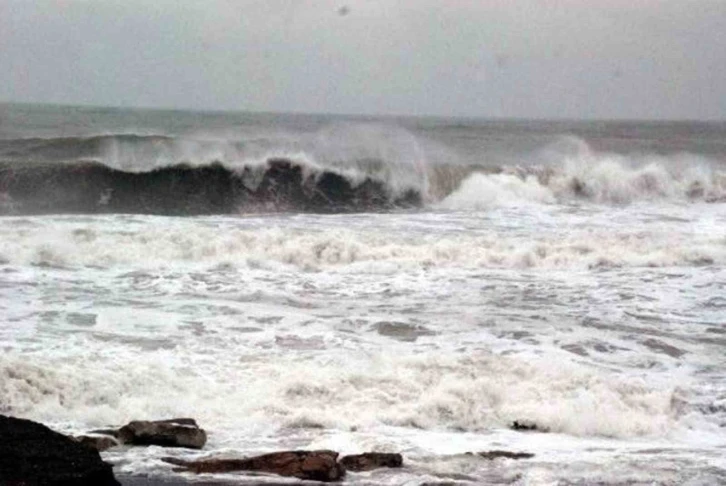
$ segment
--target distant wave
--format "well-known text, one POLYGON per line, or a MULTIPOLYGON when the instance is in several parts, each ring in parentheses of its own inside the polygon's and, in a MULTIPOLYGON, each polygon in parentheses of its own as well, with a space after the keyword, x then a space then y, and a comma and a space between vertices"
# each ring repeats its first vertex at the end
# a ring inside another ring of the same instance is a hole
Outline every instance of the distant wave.
POLYGON ((396 190, 384 181, 360 174, 347 174, 331 169, 326 169, 285 158, 270 158, 262 163, 235 170, 218 163, 200 166, 180 164, 139 172, 126 171, 112 168, 97 162, 84 162, 44 164, 0 163, 0 214, 119 213, 158 214, 176 215, 219 214, 256 211, 315 211, 322 212, 378 210, 419 205, 423 196, 414 189, 396 190))
POLYGON ((161 135, 123 134, 108 134, 85 137, 24 138, 4 140, 0 140, 0 160, 35 161, 64 161, 96 159, 103 157, 111 145, 118 143, 140 146, 145 145, 150 147, 171 146, 175 138, 161 135))

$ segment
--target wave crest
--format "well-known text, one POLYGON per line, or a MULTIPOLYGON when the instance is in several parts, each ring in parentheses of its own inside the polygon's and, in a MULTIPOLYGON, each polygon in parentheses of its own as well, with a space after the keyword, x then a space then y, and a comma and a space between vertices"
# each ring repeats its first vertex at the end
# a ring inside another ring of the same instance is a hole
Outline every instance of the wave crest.
POLYGON ((583 200, 601 204, 623 205, 639 201, 658 200, 726 202, 726 172, 719 169, 714 161, 690 154, 667 156, 645 155, 641 156, 598 153, 591 150, 584 141, 580 141, 575 152, 561 153, 556 157, 550 148, 542 155, 546 162, 541 165, 527 165, 484 170, 471 167, 458 187, 442 199, 440 207, 451 209, 464 209, 533 203, 551 203, 583 200))
POLYGON ((716 160, 691 154, 661 155, 616 154, 593 151, 582 138, 564 137, 540 151, 520 158, 520 165, 488 166, 484 152, 480 164, 461 164, 456 154, 395 127, 364 125, 334 126, 303 136, 299 134, 246 134, 242 141, 232 138, 174 137, 161 135, 121 134, 71 138, 0 140, 0 214, 79 213, 214 214, 263 211, 310 211, 325 212, 383 210, 431 203, 442 209, 482 209, 494 206, 563 203, 579 201, 619 205, 648 200, 726 202, 726 174, 716 160))
POLYGON ((177 165, 159 168, 145 172, 130 172, 112 168, 96 162, 83 162, 70 164, 28 165, 0 164, 0 214, 89 213, 120 213, 190 215, 197 214, 220 214, 256 211, 361 211, 420 205, 422 196, 416 189, 396 190, 384 181, 364 174, 327 169, 286 158, 269 158, 260 163, 234 170, 217 163, 203 166, 177 165))

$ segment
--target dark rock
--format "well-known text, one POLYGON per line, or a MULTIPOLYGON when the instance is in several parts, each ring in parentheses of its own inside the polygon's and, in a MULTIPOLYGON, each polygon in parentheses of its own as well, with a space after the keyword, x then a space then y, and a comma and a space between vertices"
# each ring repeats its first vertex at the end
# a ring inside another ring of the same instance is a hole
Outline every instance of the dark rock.
POLYGON ((113 475, 111 466, 101 460, 99 453, 59 433, 53 431, 41 424, 30 421, 0 415, 0 481, 1 485, 10 486, 119 486, 113 475))
POLYGON ((205 445, 207 439, 206 432, 199 428, 195 420, 183 418, 157 421, 133 421, 118 430, 116 437, 124 444, 137 445, 155 445, 167 447, 180 447, 200 449, 205 445))
POLYGON ((510 427, 511 429, 519 431, 529 431, 548 432, 548 429, 541 427, 534 423, 529 421, 514 421, 510 427))
POLYGON ((71 437, 73 440, 85 446, 100 452, 102 452, 112 447, 120 446, 120 442, 114 437, 109 435, 97 435, 84 435, 71 437))
POLYGON ((339 480, 345 476, 345 468, 337 462, 338 452, 322 450, 320 451, 288 451, 272 453, 243 459, 211 459, 195 461, 186 461, 175 458, 163 458, 165 462, 179 466, 181 471, 187 471, 199 474, 204 473, 221 473, 237 471, 249 471, 275 474, 288 477, 294 477, 305 480, 311 480, 329 482, 339 480))
POLYGON ((382 453, 370 452, 357 455, 348 455, 341 458, 340 462, 347 470, 357 472, 368 471, 379 468, 400 468, 403 464, 403 459, 401 454, 393 453, 382 453))
MULTIPOLYGON (((530 453, 514 452, 498 450, 493 450, 491 451, 478 452, 474 454, 485 459, 492 460, 500 458, 517 459, 528 459, 534 457, 534 454, 530 453)), ((467 454, 472 455, 472 452, 467 454)))

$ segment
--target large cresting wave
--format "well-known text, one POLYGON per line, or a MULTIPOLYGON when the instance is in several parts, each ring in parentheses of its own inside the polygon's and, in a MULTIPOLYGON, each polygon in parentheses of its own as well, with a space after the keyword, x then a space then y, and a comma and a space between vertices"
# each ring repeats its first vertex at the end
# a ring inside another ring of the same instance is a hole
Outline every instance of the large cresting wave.
POLYGON ((378 211, 432 205, 437 209, 466 210, 506 205, 568 203, 574 201, 619 205, 646 200, 726 202, 726 174, 720 161, 688 153, 663 155, 621 154, 594 151, 582 138, 565 137, 533 153, 521 154, 508 165, 498 165, 489 160, 485 149, 478 160, 462 160, 453 151, 435 149, 402 129, 361 126, 321 132, 311 139, 262 135, 241 140, 128 134, 102 135, 83 138, 37 138, 0 140, 0 215, 128 213, 168 215, 231 214, 258 212, 331 212, 378 211))
POLYGON ((248 134, 241 137, 198 135, 173 136, 150 134, 109 134, 80 137, 30 138, 0 140, 0 214, 134 213, 171 215, 224 214, 289 211, 314 212, 376 211, 421 205, 426 193, 426 176, 415 146, 415 138, 401 129, 385 136, 380 129, 365 130, 353 127, 316 135, 310 139, 281 133, 248 134))
POLYGON ((421 194, 414 189, 395 191, 384 181, 367 175, 347 174, 340 171, 318 167, 288 158, 269 158, 260 163, 237 169, 229 168, 220 163, 197 166, 180 164, 139 172, 116 169, 97 162, 78 162, 67 164, 0 164, 0 214, 91 213, 129 213, 178 215, 221 214, 256 211, 285 211, 289 210, 327 212, 376 210, 414 206, 421 203, 421 194))

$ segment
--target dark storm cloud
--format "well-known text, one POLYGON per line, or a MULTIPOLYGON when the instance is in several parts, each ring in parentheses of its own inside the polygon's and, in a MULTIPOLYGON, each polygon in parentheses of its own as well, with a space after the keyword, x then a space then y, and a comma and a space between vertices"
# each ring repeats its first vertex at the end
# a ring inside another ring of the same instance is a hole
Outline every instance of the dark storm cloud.
POLYGON ((726 2, 719 0, 680 1, 632 0, 519 0, 511 1, 271 0, 264 1, 230 0, 190 1, 0 0, 0 98, 9 101, 44 101, 109 105, 329 112, 430 114, 515 117, 724 118, 726 109, 726 2))

